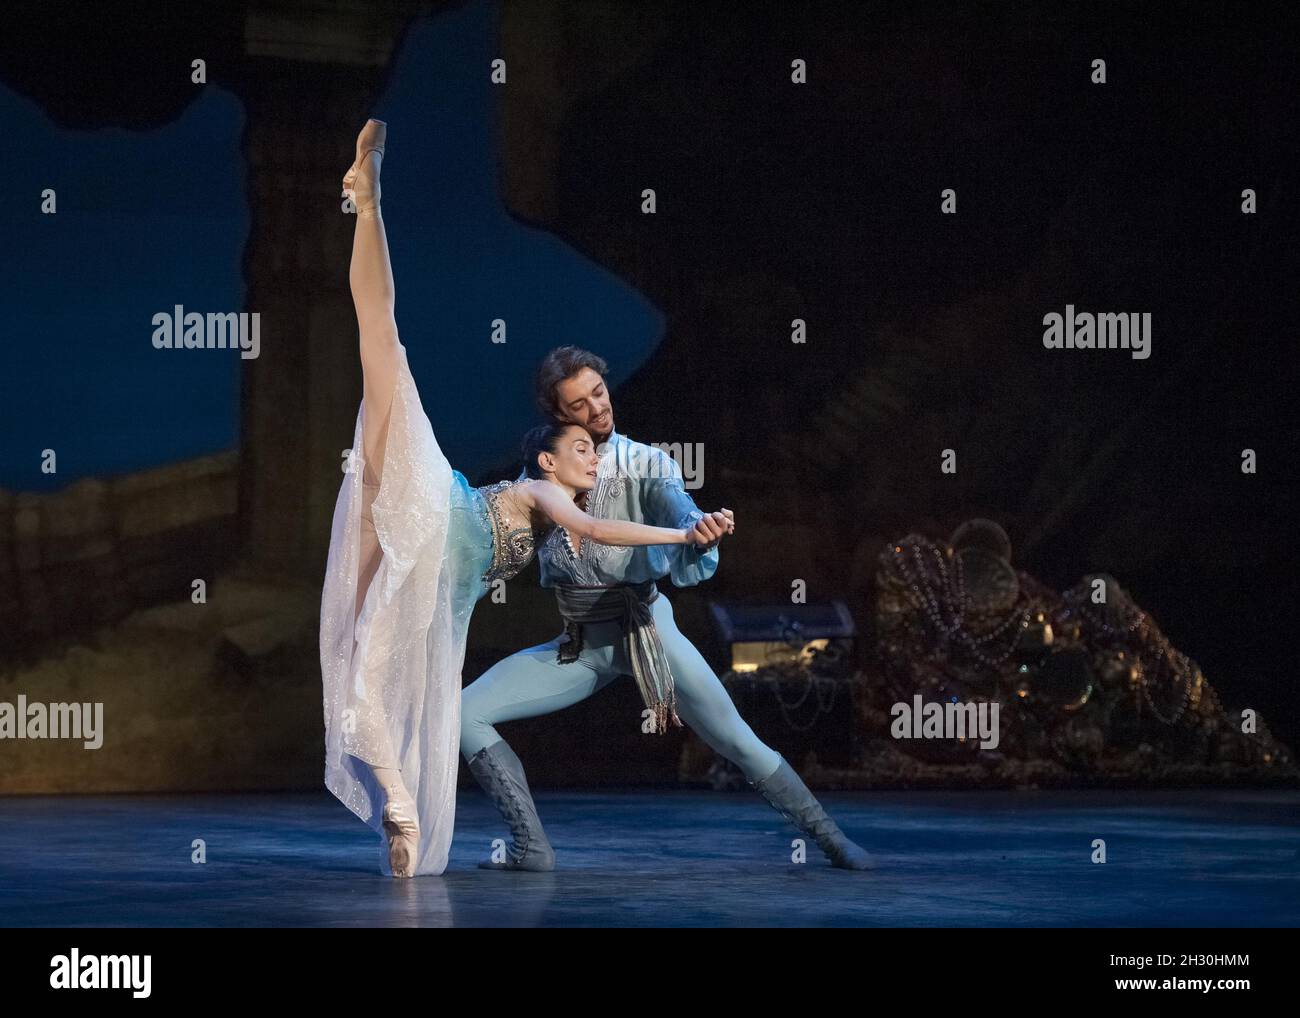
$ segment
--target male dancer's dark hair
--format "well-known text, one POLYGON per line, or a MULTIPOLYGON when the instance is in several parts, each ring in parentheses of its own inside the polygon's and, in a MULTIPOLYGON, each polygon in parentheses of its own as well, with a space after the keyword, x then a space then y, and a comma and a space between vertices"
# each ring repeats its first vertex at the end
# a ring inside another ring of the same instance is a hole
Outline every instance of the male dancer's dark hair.
POLYGON ((596 354, 576 346, 566 345, 551 350, 543 359, 538 369, 535 382, 535 392, 538 409, 547 417, 557 420, 565 419, 559 408, 555 390, 559 383, 577 374, 584 368, 590 368, 598 374, 604 376, 607 370, 606 361, 596 354))

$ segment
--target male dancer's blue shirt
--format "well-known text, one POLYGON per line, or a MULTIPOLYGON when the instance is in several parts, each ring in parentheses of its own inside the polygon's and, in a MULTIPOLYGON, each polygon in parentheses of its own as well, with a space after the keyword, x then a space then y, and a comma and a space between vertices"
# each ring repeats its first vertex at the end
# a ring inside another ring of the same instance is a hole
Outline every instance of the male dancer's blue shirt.
MULTIPOLYGON (((614 432, 603 448, 596 487, 588 497, 587 512, 596 518, 622 520, 682 530, 704 516, 685 490, 680 466, 666 452, 632 440, 614 432)), ((675 587, 693 586, 716 573, 719 557, 717 546, 705 552, 696 545, 620 547, 583 541, 578 554, 574 557, 557 527, 538 550, 542 586, 551 587, 562 583, 588 585, 643 582, 669 575, 675 587)))

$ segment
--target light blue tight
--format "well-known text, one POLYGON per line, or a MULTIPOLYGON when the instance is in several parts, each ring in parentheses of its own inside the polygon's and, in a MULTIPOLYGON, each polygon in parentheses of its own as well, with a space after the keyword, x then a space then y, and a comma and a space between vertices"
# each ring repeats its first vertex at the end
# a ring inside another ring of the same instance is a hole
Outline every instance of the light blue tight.
MULTIPOLYGON (((563 665, 557 662, 558 639, 520 651, 500 661, 462 691, 460 752, 465 760, 501 739, 493 724, 548 714, 579 702, 623 675, 630 681, 631 666, 622 645, 622 632, 618 621, 583 625, 583 649, 577 660, 563 665)), ((753 782, 772 775, 781 761, 778 753, 759 740, 739 714, 727 692, 700 653, 677 629, 668 598, 661 593, 652 604, 653 617, 674 679, 679 717, 716 752, 733 763, 753 782)), ((610 721, 641 727, 640 714, 610 721)))

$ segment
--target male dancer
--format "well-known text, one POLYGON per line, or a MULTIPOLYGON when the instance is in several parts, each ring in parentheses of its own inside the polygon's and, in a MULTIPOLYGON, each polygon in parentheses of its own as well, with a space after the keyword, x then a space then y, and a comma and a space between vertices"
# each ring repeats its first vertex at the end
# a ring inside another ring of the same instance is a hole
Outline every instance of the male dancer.
POLYGON ((462 691, 460 750, 472 773, 505 817, 514 838, 503 859, 486 858, 478 866, 489 869, 553 870, 555 855, 540 823, 520 760, 492 726, 496 723, 549 713, 579 702, 623 674, 634 673, 648 706, 646 725, 660 734, 680 714, 711 748, 735 764, 770 804, 818 844, 834 866, 854 870, 875 868, 871 856, 843 834, 782 756, 759 740, 738 713, 728 693, 696 648, 676 629, 670 604, 653 582, 667 574, 678 587, 691 586, 714 575, 718 564, 717 543, 731 524, 724 513, 704 515, 685 491, 679 466, 666 454, 616 433, 602 357, 568 345, 549 352, 537 374, 537 400, 544 413, 560 421, 585 426, 602 449, 597 484, 586 509, 592 516, 683 529, 692 523, 709 544, 625 548, 585 543, 575 550, 558 527, 537 550, 543 586, 555 588, 567 631, 553 641, 520 651, 494 666, 462 691))

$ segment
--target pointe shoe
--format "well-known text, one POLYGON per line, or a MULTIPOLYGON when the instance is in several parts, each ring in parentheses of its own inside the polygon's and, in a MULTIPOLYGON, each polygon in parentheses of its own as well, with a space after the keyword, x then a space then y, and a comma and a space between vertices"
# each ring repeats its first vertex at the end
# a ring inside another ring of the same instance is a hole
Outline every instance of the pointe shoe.
POLYGON ((402 789, 394 786, 384 807, 382 818, 382 826, 388 841, 390 866, 394 877, 413 877, 420 834, 416 814, 414 801, 402 789))
POLYGON ((385 148, 387 123, 370 118, 359 134, 356 144, 356 158, 342 181, 343 196, 352 198, 358 216, 374 218, 379 214, 381 190, 379 180, 380 167, 385 148), (378 154, 372 158, 369 153, 378 154))

